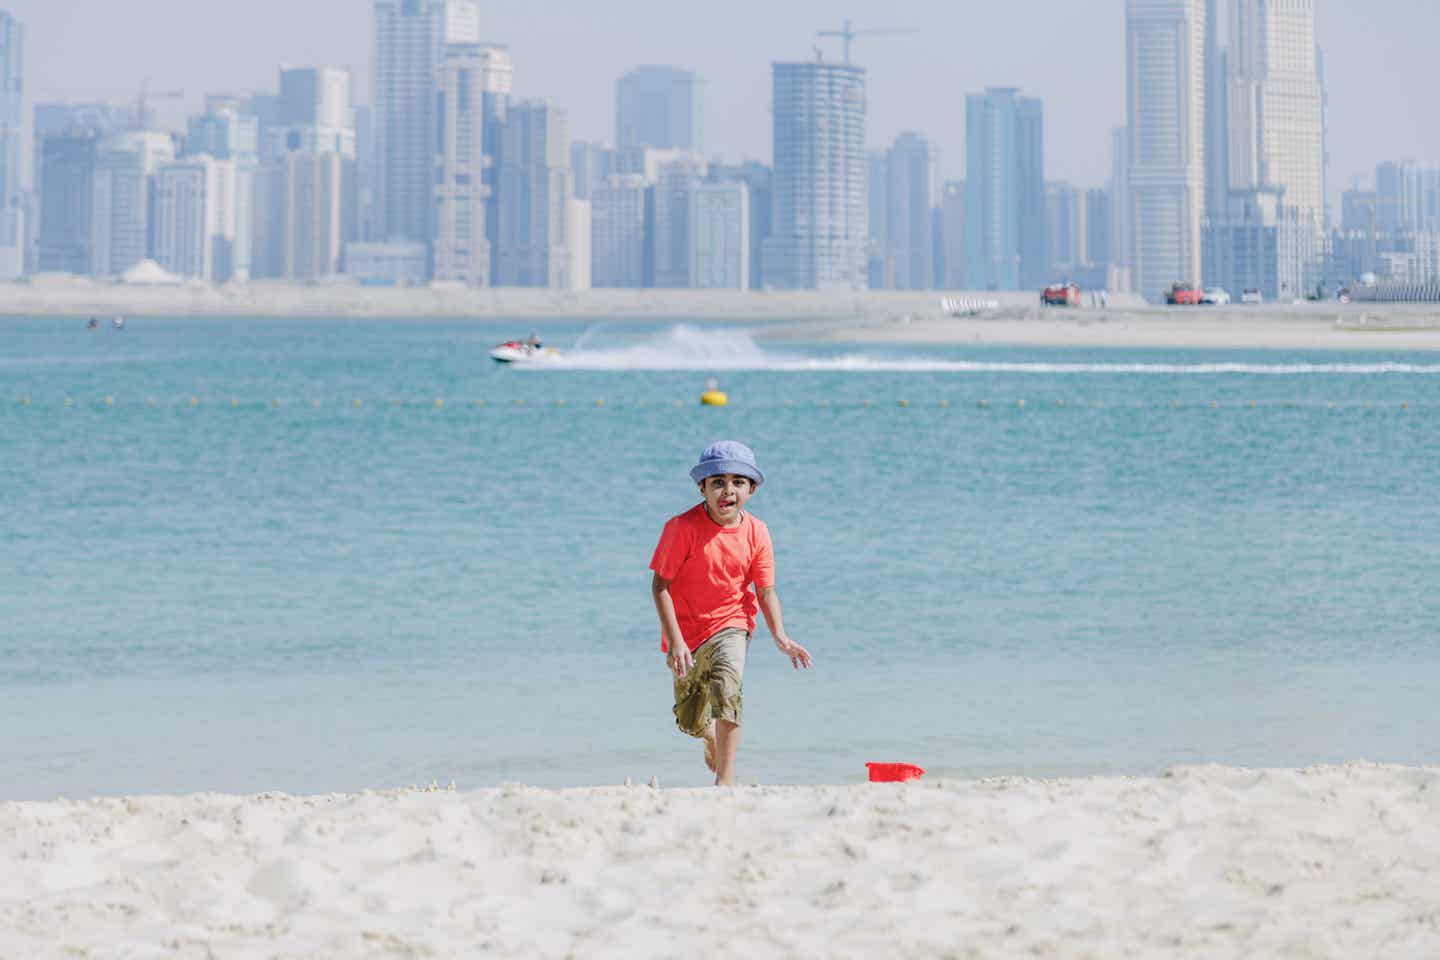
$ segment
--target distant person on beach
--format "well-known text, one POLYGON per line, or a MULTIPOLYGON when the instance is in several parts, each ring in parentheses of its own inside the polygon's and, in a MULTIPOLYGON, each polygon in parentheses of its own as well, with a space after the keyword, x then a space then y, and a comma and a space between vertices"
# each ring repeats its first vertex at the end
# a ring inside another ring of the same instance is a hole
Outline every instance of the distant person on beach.
POLYGON ((728 439, 707 446, 690 472, 704 500, 665 524, 651 562, 653 598, 662 630, 661 649, 674 676, 674 714, 679 730, 704 741, 705 760, 719 787, 733 785, 741 719, 743 670, 757 610, 761 611, 777 647, 796 669, 811 667, 809 651, 790 640, 784 629, 779 598, 775 587, 772 543, 766 524, 742 509, 764 479, 749 446, 728 439))

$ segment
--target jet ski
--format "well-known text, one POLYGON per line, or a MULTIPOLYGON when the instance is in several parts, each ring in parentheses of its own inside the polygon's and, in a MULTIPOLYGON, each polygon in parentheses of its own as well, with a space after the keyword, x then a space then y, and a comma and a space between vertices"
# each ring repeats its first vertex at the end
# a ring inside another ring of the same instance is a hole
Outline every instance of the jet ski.
POLYGON ((552 347, 545 347, 538 343, 511 340, 499 345, 491 350, 489 354, 492 359, 501 363, 523 363, 552 361, 560 358, 560 352, 552 347))

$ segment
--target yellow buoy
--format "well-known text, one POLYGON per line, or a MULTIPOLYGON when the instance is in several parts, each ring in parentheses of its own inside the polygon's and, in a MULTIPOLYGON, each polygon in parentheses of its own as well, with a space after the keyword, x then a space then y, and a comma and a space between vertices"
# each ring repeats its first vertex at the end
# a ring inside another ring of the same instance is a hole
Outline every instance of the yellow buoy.
POLYGON ((708 390, 700 395, 700 401, 701 405, 722 407, 728 405, 728 397, 725 392, 718 390, 708 390))

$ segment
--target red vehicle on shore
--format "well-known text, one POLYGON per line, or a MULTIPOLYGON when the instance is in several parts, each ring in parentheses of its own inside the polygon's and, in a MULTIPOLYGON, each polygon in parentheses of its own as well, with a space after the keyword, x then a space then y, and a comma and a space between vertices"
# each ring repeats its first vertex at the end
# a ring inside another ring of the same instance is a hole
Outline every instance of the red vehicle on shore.
POLYGON ((1070 282, 1066 282, 1047 285, 1042 292, 1042 306, 1081 306, 1081 291, 1077 284, 1070 282))
POLYGON ((1171 305, 1198 305, 1202 303, 1204 292, 1199 286, 1192 284, 1175 283, 1166 293, 1166 304, 1171 305))

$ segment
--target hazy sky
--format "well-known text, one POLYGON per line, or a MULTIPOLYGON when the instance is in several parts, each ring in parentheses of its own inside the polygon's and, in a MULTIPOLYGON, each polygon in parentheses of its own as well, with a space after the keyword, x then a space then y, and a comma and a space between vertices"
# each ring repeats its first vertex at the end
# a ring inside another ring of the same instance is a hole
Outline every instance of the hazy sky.
MULTIPOLYGON (((706 149, 711 155, 770 159, 770 62, 810 58, 816 30, 837 28, 847 13, 858 28, 908 28, 914 33, 857 39, 854 60, 868 68, 870 144, 885 145, 900 131, 915 129, 939 145, 946 175, 964 175, 964 95, 990 85, 1015 85, 1045 101, 1047 177, 1098 186, 1110 172, 1110 129, 1124 119, 1124 0, 849 0, 729 0, 725 3, 642 0, 481 0, 485 40, 509 44, 516 62, 516 95, 549 97, 570 110, 573 138, 612 141, 614 78, 639 63, 692 68, 706 80, 706 149)), ((355 74, 357 102, 369 102, 372 4, 364 0, 0 0, 27 28, 28 101, 92 98, 132 100, 147 76, 152 90, 184 89, 184 102, 155 102, 162 118, 176 124, 210 92, 272 89, 278 64, 347 66, 355 74)), ((1332 191, 1372 178, 1376 160, 1440 158, 1436 56, 1440 32, 1440 0, 1317 0, 1319 39, 1327 57, 1332 191)), ((827 55, 839 56, 838 44, 827 40, 827 55)))

